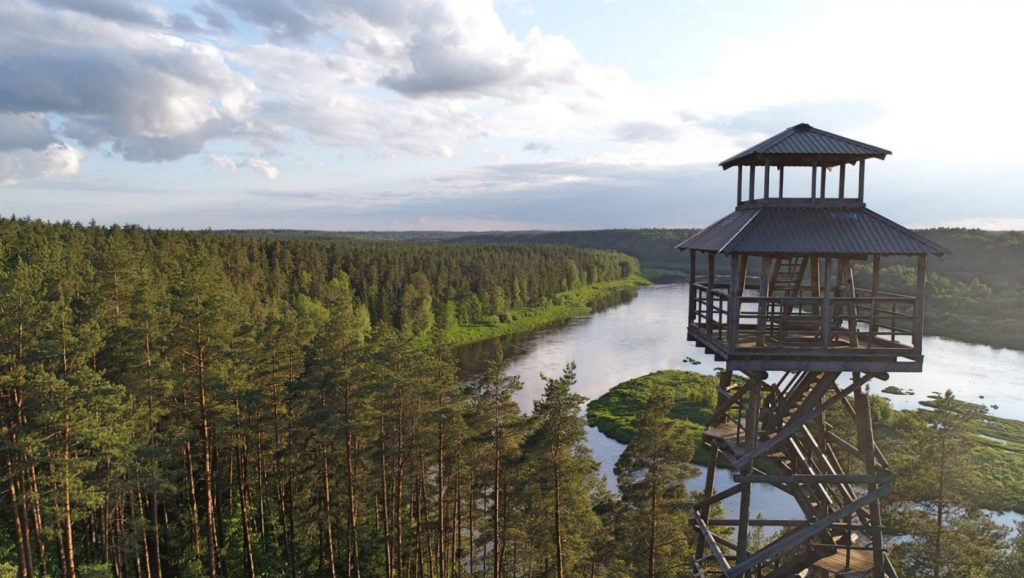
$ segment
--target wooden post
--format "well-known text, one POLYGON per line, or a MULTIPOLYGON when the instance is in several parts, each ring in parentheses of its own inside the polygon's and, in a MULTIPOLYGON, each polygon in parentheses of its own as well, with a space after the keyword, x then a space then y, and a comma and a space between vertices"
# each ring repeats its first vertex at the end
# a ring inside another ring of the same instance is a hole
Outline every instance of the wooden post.
POLYGON ((708 251, 708 275, 706 297, 706 330, 710 338, 713 332, 713 294, 715 278, 715 253, 712 251, 708 251))
POLYGON ((832 288, 832 275, 831 271, 832 265, 832 259, 829 257, 824 257, 824 288, 822 298, 822 302, 821 323, 823 347, 828 348, 831 341, 831 330, 832 308, 831 300, 832 288))
MULTIPOLYGON (((767 303, 762 301, 758 303, 758 308, 756 338, 756 347, 765 347, 765 333, 767 325, 768 307, 767 303)), ((760 282, 758 295, 762 298, 766 297, 768 293, 768 283, 769 257, 763 254, 760 258, 760 282)))
POLYGON ((845 162, 840 165, 839 186, 839 198, 845 198, 845 186, 846 174, 845 176, 846 168, 846 164, 845 162))
POLYGON ((820 176, 821 181, 820 186, 820 198, 826 198, 826 179, 827 167, 822 166, 820 176))
MULTIPOLYGON (((760 377, 755 377, 748 392, 745 429, 745 445, 748 452, 753 451, 757 446, 758 440, 759 412, 761 401, 761 389, 762 383, 760 377)), ((738 562, 744 560, 748 553, 748 536, 750 516, 751 481, 742 482, 736 557, 738 562)), ((750 476, 752 468, 752 460, 740 468, 740 474, 750 476)))
MULTIPOLYGON (((854 391, 854 398, 856 414, 856 426, 858 437, 858 448, 865 466, 866 475, 873 476, 876 472, 873 431, 870 406, 870 397, 862 386, 854 391)), ((880 504, 877 499, 869 503, 873 561, 872 577, 877 578, 884 578, 884 569, 885 561, 882 541, 880 504)), ((868 483, 867 488, 869 495, 878 489, 878 483, 868 483)), ((859 373, 854 373, 854 379, 859 377, 859 373)))
MULTIPOLYGON (((714 495, 714 484, 719 454, 719 450, 717 445, 713 443, 709 443, 709 463, 706 475, 706 479, 704 495, 705 499, 714 495)), ((703 558, 705 545, 703 535, 698 532, 698 538, 696 546, 696 557, 698 560, 703 558)), ((710 516, 710 504, 704 508, 701 508, 698 512, 698 517, 702 519, 707 526, 710 516)), ((731 372, 723 371, 722 375, 723 382, 727 373, 731 382, 731 372)))
POLYGON ((752 164, 750 167, 749 181, 748 194, 748 200, 753 201, 754 199, 755 176, 756 172, 756 166, 752 164))
POLYGON ((738 169, 737 176, 737 206, 742 205, 742 187, 743 173, 743 169, 742 165, 738 165, 737 168, 738 169))
POLYGON ((764 170, 763 196, 764 200, 769 198, 770 165, 767 160, 765 161, 764 170))
POLYGON ((784 173, 784 169, 783 165, 778 167, 779 173, 779 192, 778 196, 780 199, 783 198, 783 191, 784 173))
POLYGON ((811 184, 811 199, 816 198, 817 174, 817 167, 812 165, 811 184))
POLYGON ((863 201, 864 197, 865 166, 865 161, 863 158, 859 163, 858 196, 858 200, 863 201))
POLYGON ((688 320, 688 327, 693 326, 696 315, 697 304, 696 301, 696 249, 689 249, 689 279, 688 320))
POLYGON ((872 297, 870 308, 869 334, 868 349, 871 349, 878 330, 877 316, 878 304, 878 292, 880 269, 880 255, 874 255, 872 271, 871 292, 872 297))
POLYGON ((924 320, 925 284, 926 279, 925 272, 927 255, 918 255, 917 262, 917 285, 914 311, 913 340, 912 344, 915 352, 920 353, 922 342, 924 320))
POLYGON ((728 349, 730 353, 737 344, 740 304, 739 298, 743 291, 743 285, 744 281, 742 277, 745 266, 746 255, 741 256, 735 253, 730 256, 731 274, 728 304, 727 329, 727 335, 728 349))

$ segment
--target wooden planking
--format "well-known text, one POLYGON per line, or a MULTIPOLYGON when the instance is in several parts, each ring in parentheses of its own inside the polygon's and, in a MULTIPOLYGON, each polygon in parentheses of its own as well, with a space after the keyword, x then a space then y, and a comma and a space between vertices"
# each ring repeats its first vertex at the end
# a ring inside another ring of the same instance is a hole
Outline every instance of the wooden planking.
POLYGON ((849 550, 849 565, 847 565, 847 552, 844 548, 835 553, 819 560, 812 565, 815 567, 833 573, 847 573, 870 572, 874 567, 872 555, 872 550, 849 550))

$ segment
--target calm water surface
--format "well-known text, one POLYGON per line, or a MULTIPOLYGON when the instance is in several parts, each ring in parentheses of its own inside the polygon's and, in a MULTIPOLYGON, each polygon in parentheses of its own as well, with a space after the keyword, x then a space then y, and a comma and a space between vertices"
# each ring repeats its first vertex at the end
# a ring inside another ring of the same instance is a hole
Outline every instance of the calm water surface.
MULTIPOLYGON (((541 375, 558 376, 568 362, 577 363, 577 392, 591 399, 598 397, 620 382, 663 369, 685 369, 712 375, 720 364, 685 339, 688 289, 684 284, 644 286, 591 316, 572 319, 563 324, 526 335, 514 336, 462 348, 458 352, 467 379, 478 372, 500 342, 511 363, 510 372, 520 376, 525 384, 516 399, 524 411, 532 412, 532 403, 544 392, 541 375)), ((960 399, 999 406, 988 410, 992 415, 1024 420, 1024 384, 1020 378, 1024 365, 1024 352, 998 349, 929 336, 924 343, 925 362, 923 374, 892 374, 887 382, 871 382, 875 394, 888 384, 915 391, 913 396, 888 396, 896 409, 912 409, 931 392, 949 389, 960 399)), ((760 511, 767 518, 799 518, 795 503, 790 496, 770 486, 758 484, 752 500, 755 505, 767 504, 760 511)), ((595 429, 588 427, 588 443, 614 490, 613 466, 624 446, 606 437, 595 429)), ((731 485, 731 476, 719 474, 717 486, 722 489, 731 485)), ((726 503, 727 515, 733 515, 738 505, 738 497, 726 503)), ((703 489, 702 474, 687 483, 693 489, 703 489)))

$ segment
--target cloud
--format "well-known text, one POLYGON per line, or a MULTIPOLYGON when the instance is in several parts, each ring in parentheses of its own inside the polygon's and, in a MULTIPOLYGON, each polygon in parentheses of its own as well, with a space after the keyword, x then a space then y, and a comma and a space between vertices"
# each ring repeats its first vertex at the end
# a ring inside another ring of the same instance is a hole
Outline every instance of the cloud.
POLYGON ((229 156, 211 153, 207 155, 207 160, 212 163, 225 169, 233 171, 237 169, 237 164, 229 156))
POLYGON ((0 150, 0 186, 9 186, 31 178, 77 175, 79 168, 79 162, 82 157, 81 152, 61 143, 52 143, 37 151, 27 148, 0 150))
POLYGON ((193 6, 192 10, 197 14, 203 17, 207 25, 224 33, 229 32, 233 29, 233 26, 222 13, 209 4, 204 3, 193 6))
POLYGON ((523 150, 529 152, 533 152, 548 153, 553 151, 554 147, 548 143, 544 142, 536 141, 532 141, 524 144, 523 150))
POLYGON ((134 2, 119 0, 34 0, 39 4, 55 8, 64 9, 90 15, 101 19, 159 27, 164 26, 163 16, 160 12, 134 2))
POLYGON ((267 161, 254 158, 249 158, 244 161, 243 166, 249 167, 271 180, 275 180, 279 175, 279 169, 274 165, 267 161))
POLYGON ((628 142, 647 142, 670 141, 675 140, 677 136, 676 130, 669 126, 653 122, 624 122, 615 127, 614 134, 616 140, 628 142))
POLYGON ((233 10, 242 19, 264 27, 275 41, 289 40, 296 41, 304 41, 317 32, 323 30, 323 26, 305 13, 298 7, 298 3, 287 0, 262 0, 255 2, 248 0, 216 0, 217 4, 233 10))
MULTIPOLYGON (((244 133, 246 108, 256 89, 252 82, 229 66, 223 53, 211 44, 191 42, 164 33, 136 29, 111 20, 87 24, 64 12, 50 12, 19 3, 0 5, 0 75, 0 111, 61 116, 63 133, 91 148, 108 142, 128 160, 152 161, 172 160, 200 151, 207 139, 244 133)), ((115 9, 114 3, 94 2, 83 5, 100 14, 103 7, 115 9)), ((116 14, 123 21, 130 15, 116 14)))
POLYGON ((0 151, 20 149, 41 150, 56 140, 51 132, 49 123, 43 114, 37 113, 24 113, 20 114, 0 113, 0 151))

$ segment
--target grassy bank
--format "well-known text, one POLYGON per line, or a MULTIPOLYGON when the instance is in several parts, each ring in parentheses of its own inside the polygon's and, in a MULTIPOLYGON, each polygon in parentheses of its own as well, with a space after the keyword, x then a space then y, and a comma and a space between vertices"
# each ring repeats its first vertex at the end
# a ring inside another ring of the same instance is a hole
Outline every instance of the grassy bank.
POLYGON ((625 279, 591 284, 575 290, 558 293, 551 299, 539 304, 512 309, 501 315, 467 324, 458 325, 448 330, 446 337, 452 345, 463 345, 501 336, 531 331, 574 317, 584 316, 592 313, 596 304, 642 285, 651 283, 637 274, 625 279))
POLYGON ((595 427, 605 435, 624 444, 632 440, 636 432, 633 426, 634 417, 642 410, 651 394, 656 388, 665 387, 674 392, 676 403, 669 415, 686 423, 688 431, 694 436, 696 452, 692 462, 707 465, 708 457, 700 440, 701 433, 714 408, 718 378, 689 371, 677 370, 662 370, 618 384, 600 397, 590 402, 587 409, 588 424, 595 427))

